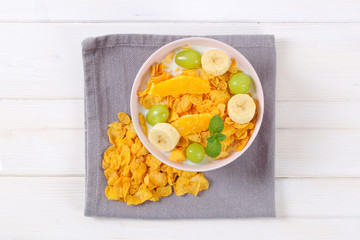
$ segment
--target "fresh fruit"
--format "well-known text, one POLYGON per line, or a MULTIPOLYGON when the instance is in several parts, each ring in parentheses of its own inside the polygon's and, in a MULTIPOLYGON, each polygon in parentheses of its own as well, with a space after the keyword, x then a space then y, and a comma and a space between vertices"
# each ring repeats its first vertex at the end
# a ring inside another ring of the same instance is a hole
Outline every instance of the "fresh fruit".
POLYGON ((231 64, 230 60, 227 54, 224 52, 217 49, 210 49, 204 53, 201 59, 201 63, 203 68, 206 72, 215 76, 218 76, 223 74, 228 71, 229 68, 231 64))
POLYGON ((163 105, 154 105, 149 111, 146 116, 146 120, 149 124, 154 126, 155 124, 163 122, 166 122, 169 116, 169 111, 167 107, 163 105))
POLYGON ((148 138, 151 144, 155 147, 161 151, 170 151, 174 149, 178 142, 180 138, 180 135, 176 129, 168 123, 157 123, 150 131, 148 135, 148 138))
POLYGON ((236 95, 235 95, 229 100, 228 105, 228 113, 231 120, 239 124, 243 124, 248 122, 252 120, 254 116, 256 108, 256 105, 253 99, 247 94, 238 94, 236 95))
POLYGON ((234 94, 243 94, 247 93, 250 88, 251 82, 251 80, 249 76, 242 72, 238 72, 231 77, 228 83, 229 88, 231 93, 234 94))
POLYGON ((211 120, 212 116, 212 114, 208 113, 202 113, 204 114, 199 114, 187 115, 183 116, 171 123, 171 125, 175 127, 182 136, 185 136, 189 134, 194 133, 205 131, 208 129, 210 120, 211 120))
POLYGON ((175 56, 175 60, 176 64, 183 68, 190 69, 198 68, 201 64, 201 57, 200 53, 194 50, 190 49, 186 50, 184 50, 180 52, 178 52, 175 56))
POLYGON ((200 163, 203 159, 205 155, 205 150, 203 146, 201 144, 197 143, 193 143, 189 145, 186 150, 186 157, 192 162, 196 163, 200 163))
POLYGON ((201 94, 210 92, 210 85, 208 80, 196 77, 190 76, 185 76, 181 75, 159 83, 152 86, 149 91, 149 94, 158 95, 164 97, 171 95, 177 97, 182 94, 201 94))

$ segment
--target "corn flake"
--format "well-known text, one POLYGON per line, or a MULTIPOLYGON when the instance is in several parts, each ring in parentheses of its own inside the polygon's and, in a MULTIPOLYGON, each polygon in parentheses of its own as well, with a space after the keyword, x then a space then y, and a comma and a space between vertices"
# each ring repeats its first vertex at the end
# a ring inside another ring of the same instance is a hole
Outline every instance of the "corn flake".
POLYGON ((165 173, 159 172, 151 172, 149 176, 151 182, 156 185, 159 186, 165 186, 167 183, 167 178, 165 173))
POLYGON ((192 48, 191 45, 185 45, 180 47, 182 49, 191 49, 192 48))
POLYGON ((185 149, 181 147, 178 147, 172 151, 169 159, 171 161, 179 162, 184 161, 186 160, 186 156, 185 149))
POLYGON ((167 55, 165 57, 163 61, 168 64, 170 64, 175 54, 175 52, 173 51, 171 52, 167 55))
POLYGON ((160 96, 156 95, 146 95, 145 97, 141 98, 140 99, 140 104, 144 106, 146 109, 150 109, 153 106, 161 102, 162 98, 160 96))
POLYGON ((246 139, 240 140, 240 141, 236 147, 235 151, 239 151, 243 150, 243 149, 246 145, 249 139, 249 137, 244 138, 246 139))
POLYGON ((146 120, 143 114, 139 113, 139 118, 140 124, 145 135, 147 135, 147 127, 146 120))
POLYGON ((118 119, 124 124, 129 124, 131 122, 130 118, 126 113, 120 112, 118 115, 118 119))
POLYGON ((178 119, 179 117, 179 116, 174 110, 170 110, 169 116, 167 120, 167 122, 171 123, 172 122, 178 119))
POLYGON ((165 197, 169 196, 172 192, 172 189, 170 185, 166 185, 168 186, 158 187, 156 190, 157 194, 161 197, 165 197))
POLYGON ((221 151, 219 155, 219 157, 218 155, 215 159, 214 157, 214 160, 219 160, 227 157, 231 154, 229 152, 225 151, 221 151))

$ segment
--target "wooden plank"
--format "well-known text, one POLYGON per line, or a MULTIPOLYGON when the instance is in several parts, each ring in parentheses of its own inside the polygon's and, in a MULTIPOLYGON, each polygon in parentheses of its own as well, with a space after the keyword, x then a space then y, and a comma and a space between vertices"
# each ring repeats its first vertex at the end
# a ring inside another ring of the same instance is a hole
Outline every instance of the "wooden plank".
POLYGON ((283 129, 289 128, 296 129, 315 129, 313 130, 322 129, 360 129, 360 102, 284 102, 278 101, 276 104, 276 127, 283 129))
MULTIPOLYGON (((359 177, 360 162, 357 157, 360 155, 360 149, 358 146, 358 141, 360 134, 360 130, 341 129, 327 130, 300 130, 278 129, 276 132, 276 177, 290 177, 295 176, 308 177, 322 177, 326 176, 331 177, 359 177)), ((2 165, 0 175, 8 175, 15 174, 26 175, 39 174, 43 175, 62 174, 84 174, 84 132, 80 129, 45 129, 41 130, 27 129, 20 129, 8 130, 4 129, 0 131, 0 144, 1 148, 0 157, 2 165)))
POLYGON ((360 186, 360 178, 353 179, 349 178, 328 179, 324 178, 316 179, 317 178, 299 179, 289 178, 276 181, 276 202, 277 216, 284 217, 289 217, 293 216, 300 217, 315 217, 319 216, 324 217, 360 217, 360 205, 359 208, 355 206, 360 198, 360 193, 354 193, 355 189, 360 186))
MULTIPOLYGON (((27 99, 31 98, 42 99, 83 99, 83 79, 80 41, 87 37, 115 33, 130 33, 181 34, 199 35, 214 34, 275 34, 277 49, 277 99, 283 101, 332 101, 352 102, 360 100, 360 84, 359 80, 360 70, 359 60, 360 52, 360 23, 346 24, 299 24, 265 23, 261 24, 243 23, 152 23, 113 23, 109 24, 0 24, 1 37, 0 62, 2 69, 0 73, 0 99, 27 99)), ((118 17, 122 15, 117 12, 118 17)))
MULTIPOLYGON (((84 108, 83 99, 78 100, 0 100, 0 112, 7 117, 0 118, 0 129, 46 129, 50 128, 55 129, 68 129, 73 128, 80 129, 84 129, 84 108)), ((347 103, 335 102, 286 102, 278 101, 276 104, 276 128, 282 129, 360 129, 360 111, 356 111, 360 108, 360 102, 351 102, 347 103)))
POLYGON ((97 0, 79 1, 64 0, 28 1, 15 0, 5 2, 0 11, 0 21, 7 21, 117 21, 231 21, 256 22, 347 22, 360 20, 358 13, 360 9, 359 1, 353 0, 348 0, 344 2, 340 0, 334 0, 330 2, 323 0, 307 0, 291 2, 284 0, 274 0, 270 2, 257 0, 253 1, 242 1, 226 0, 219 2, 215 0, 201 1, 182 0, 182 3, 164 0, 149 2, 145 0, 139 0, 135 2, 108 0, 102 1, 100 5, 97 0))
POLYGON ((0 197, 1 201, 0 210, 0 224, 5 227, 0 232, 0 239, 80 239, 176 239, 195 238, 218 239, 232 239, 239 235, 243 239, 285 239, 357 239, 360 233, 359 224, 360 207, 358 203, 360 199, 359 189, 360 185, 360 179, 276 179, 276 191, 277 199, 276 203, 277 213, 280 218, 274 219, 220 219, 197 220, 195 225, 193 220, 167 220, 151 221, 120 219, 88 218, 83 216, 84 200, 84 179, 79 177, 71 178, 22 178, 0 177, 0 197))
POLYGON ((331 129, 327 130, 278 130, 276 133, 276 176, 287 176, 332 177, 360 177, 360 166, 359 159, 360 153, 360 149, 358 145, 358 140, 360 135, 360 131, 348 129, 344 130, 331 129))
POLYGON ((84 100, 0 100, 0 112, 7 117, 0 118, 0 129, 46 129, 50 128, 55 129, 72 129, 70 128, 84 129, 84 100))
POLYGON ((41 130, 29 130, 23 129, 21 130, 4 130, 0 131, 0 144, 1 148, 0 155, 0 167, 1 171, 0 175, 17 174, 83 174, 85 167, 84 153, 85 151, 84 140, 85 138, 83 130, 49 130, 45 129, 41 130))

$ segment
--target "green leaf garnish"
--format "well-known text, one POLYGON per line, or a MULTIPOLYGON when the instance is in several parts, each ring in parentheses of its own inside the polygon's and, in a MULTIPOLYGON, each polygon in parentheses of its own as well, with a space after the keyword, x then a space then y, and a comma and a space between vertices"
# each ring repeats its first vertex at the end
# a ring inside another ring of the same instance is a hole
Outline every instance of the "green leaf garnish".
POLYGON ((225 140, 226 139, 226 135, 220 133, 218 134, 213 135, 210 137, 215 136, 216 139, 220 142, 225 140))
POLYGON ((215 135, 210 136, 208 139, 207 137, 207 141, 211 143, 215 141, 216 139, 215 135))
POLYGON ((226 135, 222 134, 221 133, 224 128, 224 123, 222 119, 219 115, 215 115, 210 121, 209 126, 209 130, 212 135, 208 138, 207 139, 207 145, 205 150, 207 155, 210 157, 214 158, 218 156, 221 152, 221 147, 222 149, 220 142, 225 140, 226 139, 226 135))
POLYGON ((221 132, 224 128, 224 123, 222 119, 219 115, 215 115, 210 121, 209 126, 209 130, 211 134, 220 133, 221 133, 221 132))
POLYGON ((214 158, 218 156, 220 154, 221 150, 221 145, 219 141, 218 140, 214 140, 214 141, 210 143, 211 142, 208 142, 205 150, 207 155, 210 157, 214 158))

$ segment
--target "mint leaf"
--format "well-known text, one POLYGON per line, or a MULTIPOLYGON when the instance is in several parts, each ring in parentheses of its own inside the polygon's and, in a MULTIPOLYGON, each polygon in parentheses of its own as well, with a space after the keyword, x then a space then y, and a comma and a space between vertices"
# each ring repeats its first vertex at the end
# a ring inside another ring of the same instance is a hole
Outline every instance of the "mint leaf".
POLYGON ((224 128, 224 123, 222 119, 219 115, 215 115, 210 121, 209 126, 209 130, 211 134, 217 133, 221 133, 221 132, 224 128))
POLYGON ((215 136, 216 139, 220 142, 225 140, 226 139, 226 135, 220 133, 218 134, 212 135, 215 136))
POLYGON ((209 126, 209 130, 211 134, 214 134, 208 138, 207 139, 207 145, 205 150, 207 155, 213 158, 218 157, 221 151, 221 146, 220 142, 225 140, 226 139, 226 135, 222 134, 221 133, 224 128, 224 123, 222 119, 219 115, 215 115, 210 121, 209 126))
POLYGON ((215 141, 216 139, 215 135, 210 136, 208 139, 207 137, 207 141, 211 143, 215 141))
POLYGON ((214 140, 214 141, 210 143, 211 142, 208 142, 205 150, 207 155, 210 157, 214 158, 218 156, 220 154, 221 150, 221 145, 219 141, 218 140, 214 140))

